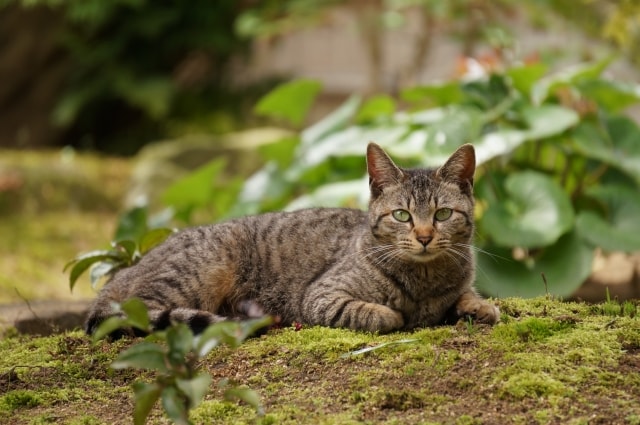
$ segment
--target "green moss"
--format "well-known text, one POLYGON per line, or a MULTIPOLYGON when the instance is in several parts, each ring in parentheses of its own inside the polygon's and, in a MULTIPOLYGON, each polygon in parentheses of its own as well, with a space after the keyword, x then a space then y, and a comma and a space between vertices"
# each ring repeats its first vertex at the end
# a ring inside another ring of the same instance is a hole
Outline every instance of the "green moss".
MULTIPOLYGON (((593 421, 617 423, 634 423, 640 415, 640 371, 637 366, 640 328, 636 317, 610 316, 588 305, 541 298, 533 300, 500 299, 501 308, 509 313, 501 323, 492 328, 465 324, 418 330, 414 332, 379 335, 316 327, 275 330, 260 338, 251 339, 236 350, 225 348, 214 350, 201 366, 212 375, 214 383, 225 377, 259 392, 266 411, 265 417, 257 418, 253 409, 243 404, 222 402, 221 390, 214 385, 206 401, 191 414, 194 423, 248 424, 261 423, 295 424, 416 423, 577 423, 593 421), (365 347, 379 347, 365 354, 342 356, 365 347), (418 341, 383 346, 383 344, 410 338, 418 341)), ((0 423, 9 416, 17 424, 97 420, 106 423, 125 423, 130 421, 133 407, 131 385, 134 380, 153 378, 151 374, 131 370, 113 371, 108 366, 119 352, 136 341, 127 340, 93 345, 79 332, 43 338, 15 336, 0 340, 0 385, 7 389, 3 397, 16 391, 29 391, 38 404, 31 407, 12 401, 0 411, 0 423)), ((159 402, 152 411, 149 424, 166 423, 159 402)))
POLYGON ((13 390, 0 397, 0 412, 11 413, 15 410, 21 408, 29 408, 37 406, 42 403, 42 399, 41 395, 33 391, 27 390, 13 390))
POLYGON ((570 395, 569 390, 563 383, 556 379, 546 372, 540 372, 536 373, 528 371, 511 374, 502 385, 500 391, 501 396, 509 395, 516 399, 545 397, 551 395, 570 395))

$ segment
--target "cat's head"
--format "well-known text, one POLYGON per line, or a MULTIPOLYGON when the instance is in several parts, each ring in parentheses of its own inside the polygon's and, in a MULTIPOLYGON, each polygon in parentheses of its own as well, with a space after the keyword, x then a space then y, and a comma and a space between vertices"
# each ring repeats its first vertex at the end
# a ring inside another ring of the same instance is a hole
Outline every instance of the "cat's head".
POLYGON ((469 144, 463 145, 452 154, 442 167, 435 169, 404 169, 396 166, 380 146, 370 142, 367 149, 367 163, 370 185, 369 219, 372 232, 380 244, 388 247, 388 256, 406 261, 426 262, 443 255, 458 257, 467 251, 466 246, 471 243, 473 232, 474 201, 473 196, 473 177, 475 170, 475 155, 473 147, 469 144))

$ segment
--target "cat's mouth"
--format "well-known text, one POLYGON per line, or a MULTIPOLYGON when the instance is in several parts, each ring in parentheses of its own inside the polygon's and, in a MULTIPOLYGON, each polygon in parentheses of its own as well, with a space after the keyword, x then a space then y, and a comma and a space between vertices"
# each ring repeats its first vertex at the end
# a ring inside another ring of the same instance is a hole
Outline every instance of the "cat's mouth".
POLYGON ((440 253, 432 248, 426 247, 422 247, 419 249, 414 250, 416 251, 411 252, 411 256, 412 260, 419 262, 427 262, 432 260, 436 258, 440 253))

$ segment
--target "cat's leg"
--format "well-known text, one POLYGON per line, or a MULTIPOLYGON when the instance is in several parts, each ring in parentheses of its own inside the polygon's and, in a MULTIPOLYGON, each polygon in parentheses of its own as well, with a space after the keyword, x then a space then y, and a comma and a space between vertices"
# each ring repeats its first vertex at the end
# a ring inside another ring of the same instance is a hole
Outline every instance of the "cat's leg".
POLYGON ((476 322, 493 325, 499 320, 500 312, 498 308, 493 304, 482 298, 472 290, 469 290, 461 295, 455 303, 455 310, 457 317, 472 316, 476 322))
POLYGON ((404 326, 403 314, 384 305, 365 301, 356 298, 352 295, 334 290, 323 293, 317 290, 308 292, 304 303, 303 316, 306 323, 322 325, 332 327, 340 327, 373 332, 386 333, 400 329, 404 326))

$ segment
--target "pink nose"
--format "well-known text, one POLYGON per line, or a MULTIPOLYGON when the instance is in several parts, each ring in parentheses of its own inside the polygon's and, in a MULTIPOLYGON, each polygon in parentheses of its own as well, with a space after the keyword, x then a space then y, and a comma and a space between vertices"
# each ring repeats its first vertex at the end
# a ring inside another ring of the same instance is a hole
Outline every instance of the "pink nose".
POLYGON ((425 247, 432 241, 433 237, 431 236, 418 236, 416 239, 425 247))

